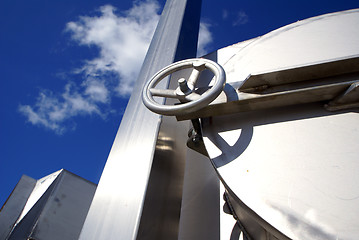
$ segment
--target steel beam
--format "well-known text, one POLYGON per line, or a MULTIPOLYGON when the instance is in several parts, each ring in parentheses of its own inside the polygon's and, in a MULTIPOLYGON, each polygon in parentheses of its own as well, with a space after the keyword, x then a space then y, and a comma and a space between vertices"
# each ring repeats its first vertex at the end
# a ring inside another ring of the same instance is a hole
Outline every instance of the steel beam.
MULTIPOLYGON (((201 0, 168 0, 165 6, 141 70, 119 128, 87 217, 80 236, 81 240, 139 239, 145 236, 149 239, 168 239, 177 238, 178 227, 182 190, 182 185, 185 154, 185 141, 181 144, 178 140, 185 138, 188 124, 177 125, 174 118, 164 118, 151 112, 143 105, 141 97, 142 89, 146 81, 159 70, 175 61, 196 56, 201 4, 201 0)), ((168 79, 162 83, 164 88, 170 84, 168 79)))
MULTIPOLYGON (((315 102, 327 102, 336 99, 337 102, 332 102, 326 105, 327 110, 335 110, 353 107, 357 106, 357 91, 349 90, 349 88, 354 90, 359 78, 358 66, 359 62, 359 57, 357 56, 344 59, 338 59, 322 63, 303 66, 264 73, 250 75, 244 82, 231 82, 226 84, 222 93, 209 105, 197 111, 190 113, 176 116, 179 121, 184 120, 232 114, 242 112, 286 106, 315 102), (348 88, 348 91, 345 96, 341 96, 348 88), (341 99, 342 105, 337 98, 339 95, 341 99)), ((202 91, 207 91, 204 87, 202 91)))

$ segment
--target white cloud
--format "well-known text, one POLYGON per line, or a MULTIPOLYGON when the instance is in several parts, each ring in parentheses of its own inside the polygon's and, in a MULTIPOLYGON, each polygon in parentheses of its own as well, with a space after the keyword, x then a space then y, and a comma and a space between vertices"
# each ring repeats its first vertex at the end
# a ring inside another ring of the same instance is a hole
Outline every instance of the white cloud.
POLYGON ((82 83, 76 84, 69 81, 65 87, 62 93, 54 93, 48 90, 43 90, 39 95, 34 105, 19 105, 19 111, 28 118, 27 119, 31 124, 42 126, 55 132, 61 134, 67 130, 66 123, 72 118, 79 115, 97 115, 104 118, 106 115, 104 108, 108 108, 112 96, 128 97, 132 90, 132 86, 136 79, 159 18, 158 10, 160 10, 157 1, 136 2, 131 9, 120 14, 116 14, 116 9, 112 6, 108 5, 102 6, 99 10, 99 15, 90 17, 86 16, 79 17, 78 21, 69 22, 66 26, 66 32, 70 33, 73 41, 80 45, 91 47, 96 46, 99 50, 99 54, 96 58, 87 60, 81 69, 77 69, 74 74, 82 76, 82 83))
POLYGON ((67 114, 63 115, 63 119, 76 115, 81 114, 89 114, 96 113, 100 115, 101 115, 101 113, 97 104, 96 101, 94 101, 89 98, 85 98, 83 94, 80 93, 75 90, 73 90, 74 86, 73 88, 70 83, 65 87, 65 91, 62 95, 63 103, 59 103, 62 107, 61 111, 63 108, 67 114))
POLYGON ((249 18, 245 11, 241 10, 237 11, 228 11, 227 9, 223 9, 225 10, 222 10, 222 19, 224 20, 228 20, 232 21, 232 26, 238 26, 243 25, 249 22, 249 18))
POLYGON ((44 91, 40 93, 34 106, 24 105, 20 105, 19 111, 27 117, 28 121, 34 125, 38 125, 43 126, 49 129, 54 131, 58 134, 62 134, 66 129, 62 123, 67 120, 75 116, 80 115, 87 115, 96 114, 104 117, 106 116, 99 111, 99 106, 96 101, 92 100, 91 97, 87 97, 83 95, 78 92, 73 84, 70 83, 65 86, 64 92, 59 96, 54 96, 53 92, 48 91, 44 91))
POLYGON ((227 19, 229 14, 227 10, 225 9, 223 10, 222 11, 222 17, 223 19, 227 19))
POLYGON ((202 56, 208 53, 207 48, 209 44, 213 41, 212 35, 209 29, 210 28, 210 24, 205 22, 201 22, 200 25, 198 41, 198 45, 197 56, 202 56))
POLYGON ((246 24, 247 23, 249 19, 247 14, 244 11, 240 10, 241 11, 237 12, 235 20, 233 22, 233 26, 237 26, 246 24))
MULTIPOLYGON (((79 75, 83 82, 77 83, 69 81, 61 94, 47 90, 41 91, 34 105, 20 105, 19 110, 31 124, 42 126, 62 135, 67 129, 67 123, 74 117, 80 115, 97 115, 103 118, 111 111, 110 106, 111 98, 115 96, 125 98, 129 97, 151 40, 156 26, 160 16, 158 12, 160 7, 156 0, 147 0, 142 2, 136 1, 129 11, 117 12, 115 7, 108 5, 100 7, 97 16, 82 16, 76 21, 69 22, 64 31, 70 34, 72 40, 80 46, 95 47, 99 50, 98 56, 92 59, 87 59, 82 67, 72 72, 78 79, 79 75)), ((199 53, 205 53, 207 45, 213 40, 209 28, 209 24, 201 23, 199 39, 199 53)))
POLYGON ((82 84, 85 86, 85 90, 84 94, 88 96, 93 102, 97 102, 106 103, 109 101, 109 90, 106 88, 105 83, 106 82, 95 79, 92 79, 90 78, 85 82, 82 84))
POLYGON ((41 125, 49 129, 53 130, 57 133, 61 134, 63 131, 63 130, 57 123, 48 121, 47 119, 39 115, 39 113, 35 112, 32 107, 31 107, 28 105, 22 105, 19 107, 19 111, 25 115, 27 116, 29 122, 30 122, 35 125, 41 125))
POLYGON ((72 39, 80 45, 93 46, 97 46, 100 51, 99 56, 93 60, 88 60, 81 70, 88 76, 94 76, 106 74, 106 72, 116 73, 118 76, 117 86, 115 88, 118 95, 122 97, 128 97, 132 90, 132 87, 140 68, 150 42, 159 18, 158 10, 159 6, 157 2, 153 1, 146 1, 135 5, 121 16, 115 14, 116 10, 113 6, 107 5, 100 8, 101 16, 91 17, 86 16, 80 17, 78 21, 67 23, 66 30, 72 34, 72 39))

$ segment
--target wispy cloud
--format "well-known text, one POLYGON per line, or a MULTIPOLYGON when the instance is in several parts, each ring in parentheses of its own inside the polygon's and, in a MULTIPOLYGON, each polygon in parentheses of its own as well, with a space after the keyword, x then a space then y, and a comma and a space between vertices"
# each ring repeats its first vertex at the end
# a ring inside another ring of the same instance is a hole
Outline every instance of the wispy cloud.
MULTIPOLYGON (((58 134, 64 133, 68 128, 68 123, 77 115, 98 115, 104 119, 111 110, 110 105, 112 97, 128 98, 131 92, 160 16, 159 12, 160 6, 156 0, 147 0, 142 2, 136 1, 131 9, 119 13, 112 5, 106 5, 99 8, 97 16, 80 16, 77 21, 69 22, 65 28, 65 32, 70 34, 72 41, 81 46, 96 47, 100 50, 98 56, 92 59, 87 59, 81 68, 75 70, 71 73, 76 75, 76 80, 80 75, 81 82, 68 81, 62 92, 53 92, 49 90, 42 90, 39 94, 34 105, 20 105, 19 110, 27 119, 31 123, 52 130, 58 134)), ((199 42, 199 54, 206 54, 206 46, 213 40, 209 30, 210 24, 201 23, 199 42)))
POLYGON ((249 18, 245 11, 241 10, 235 12, 233 11, 228 11, 227 9, 223 9, 225 10, 222 10, 222 19, 225 20, 231 20, 232 22, 232 26, 238 26, 243 25, 249 22, 249 18))
POLYGON ((19 111, 27 117, 28 121, 35 125, 40 125, 52 130, 58 134, 61 134, 67 129, 61 124, 65 121, 76 115, 86 115, 94 113, 104 117, 104 116, 99 109, 99 105, 95 101, 91 100, 91 97, 87 97, 77 91, 74 84, 68 83, 65 87, 64 92, 59 96, 55 95, 50 91, 43 91, 40 93, 34 106, 24 105, 20 105, 19 111))
POLYGON ((199 34, 198 39, 198 45, 197 56, 202 56, 208 53, 207 47, 208 47, 211 42, 212 44, 213 39, 212 34, 210 31, 211 24, 210 26, 210 24, 203 21, 200 24, 199 34))
POLYGON ((69 33, 74 42, 82 46, 95 47, 99 48, 99 55, 93 59, 85 60, 85 64, 79 69, 72 71, 77 77, 81 75, 82 82, 78 83, 69 80, 62 92, 53 92, 49 90, 42 90, 39 94, 34 105, 20 105, 19 110, 27 119, 30 123, 52 130, 58 134, 64 133, 68 128, 72 118, 79 115, 98 115, 104 119, 109 111, 109 105, 113 96, 127 98, 131 92, 134 83, 150 42, 159 18, 159 4, 155 1, 136 2, 128 11, 117 13, 115 7, 108 5, 102 6, 99 10, 97 16, 81 16, 77 21, 69 22, 64 30, 69 33))
POLYGON ((223 19, 227 19, 229 14, 227 10, 225 9, 223 9, 222 12, 222 17, 223 19))
POLYGON ((233 26, 237 26, 246 24, 247 23, 249 19, 247 14, 243 11, 242 10, 237 12, 235 20, 233 22, 233 26))
POLYGON ((118 75, 117 85, 115 88, 118 96, 127 97, 131 92, 133 84, 136 78, 150 42, 159 18, 158 10, 159 6, 157 2, 151 1, 146 1, 134 6, 129 10, 125 12, 123 16, 119 16, 115 14, 115 7, 107 5, 100 8, 101 16, 97 17, 90 17, 86 16, 82 17, 76 22, 71 22, 67 24, 66 30, 72 34, 72 39, 80 45, 93 46, 97 46, 100 50, 99 56, 93 60, 88 60, 81 70, 86 75, 92 77, 100 76, 109 73, 114 73, 118 75))

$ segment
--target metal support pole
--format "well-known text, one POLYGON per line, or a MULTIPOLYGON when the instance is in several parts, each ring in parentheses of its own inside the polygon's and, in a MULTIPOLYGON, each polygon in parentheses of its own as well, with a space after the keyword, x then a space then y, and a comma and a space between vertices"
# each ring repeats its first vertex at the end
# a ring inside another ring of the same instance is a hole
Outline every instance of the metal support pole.
MULTIPOLYGON (((181 198, 182 194, 183 168, 185 157, 185 142, 178 141, 186 138, 188 124, 177 125, 174 118, 162 118, 146 109, 141 100, 141 91, 146 81, 159 70, 165 66, 182 59, 195 57, 198 37, 201 4, 201 0, 168 0, 166 4, 130 99, 117 134, 80 236, 82 240, 138 239, 145 235, 150 239, 171 239, 177 237, 181 198), (154 206, 154 214, 150 209, 149 205, 154 206), (171 209, 166 209, 164 205, 171 205, 171 209)), ((164 81, 163 86, 172 84, 164 81)))

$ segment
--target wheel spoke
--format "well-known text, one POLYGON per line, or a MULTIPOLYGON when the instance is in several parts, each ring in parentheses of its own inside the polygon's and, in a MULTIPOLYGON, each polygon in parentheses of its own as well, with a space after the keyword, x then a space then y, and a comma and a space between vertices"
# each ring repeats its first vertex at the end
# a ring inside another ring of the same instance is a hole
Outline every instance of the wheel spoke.
POLYGON ((175 90, 169 89, 160 89, 153 88, 149 89, 149 90, 153 97, 154 96, 161 97, 174 98, 178 99, 178 97, 175 92, 175 90))
POLYGON ((215 62, 207 59, 188 59, 169 65, 161 70, 150 79, 143 91, 143 95, 142 95, 144 104, 151 110, 156 113, 166 115, 179 115, 192 112, 207 106, 211 102, 220 94, 223 89, 225 82, 225 73, 222 67, 215 62), (175 75, 178 77, 178 85, 176 89, 162 89, 156 88, 156 85, 166 77, 178 71, 185 69, 192 69, 191 72, 186 72, 187 80, 179 75, 175 75), (197 86, 201 73, 207 68, 214 76, 215 83, 211 86, 204 87, 197 86), (174 105, 167 105, 163 103, 159 103, 157 97, 176 99, 167 104, 171 104, 174 102, 179 101, 180 103, 174 105))
POLYGON ((199 77, 201 72, 205 69, 205 64, 203 63, 199 63, 201 64, 193 64, 193 68, 194 67, 192 72, 188 80, 188 83, 189 85, 194 87, 195 86, 197 81, 199 77))
POLYGON ((192 93, 184 97, 187 101, 194 101, 200 98, 201 96, 201 95, 194 92, 192 92, 192 93))

